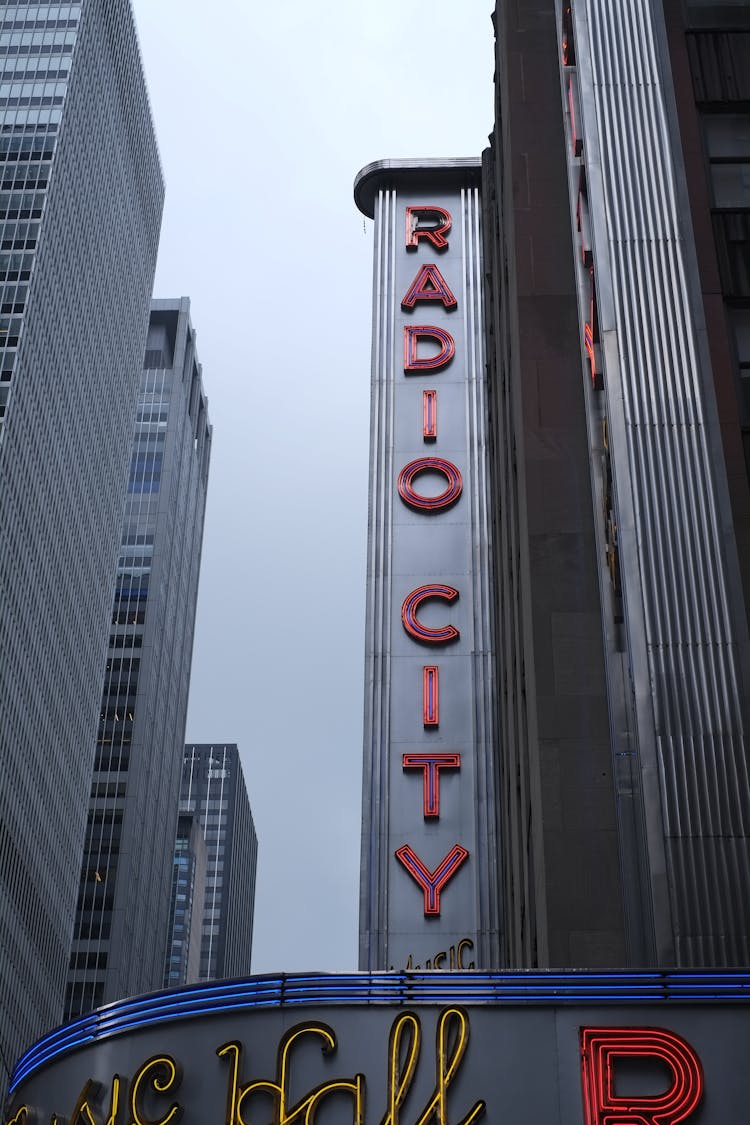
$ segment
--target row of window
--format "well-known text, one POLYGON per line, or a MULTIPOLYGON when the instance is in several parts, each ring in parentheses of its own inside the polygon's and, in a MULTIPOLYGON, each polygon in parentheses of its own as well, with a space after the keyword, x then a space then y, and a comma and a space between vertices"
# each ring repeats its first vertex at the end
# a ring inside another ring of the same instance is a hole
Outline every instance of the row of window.
MULTIPOLYGON (((73 19, 40 19, 34 21, 37 25, 46 29, 56 29, 77 28, 77 20, 73 19)), ((20 20, 11 20, 5 17, 5 10, 3 10, 2 26, 4 30, 25 30, 29 25, 28 21, 20 20)))
POLYGON ((46 76, 48 79, 68 77, 71 65, 71 52, 65 53, 61 51, 57 53, 38 54, 32 57, 21 55, 8 57, 0 65, 3 75, 7 79, 15 78, 19 80, 25 78, 32 79, 46 76))
POLYGON ((159 491, 163 459, 163 452, 138 451, 132 457, 128 488, 129 493, 155 493, 159 491))
POLYGON ((108 956, 106 952, 101 952, 79 951, 71 954, 69 964, 70 969, 87 969, 91 970, 100 969, 106 969, 108 956))
POLYGON ((15 4, 5 5, 2 11, 2 22, 13 21, 20 21, 25 23, 64 19, 78 21, 81 13, 81 3, 72 4, 15 4))
MULTIPOLYGON (((111 738, 105 746, 103 739, 97 741, 97 749, 94 767, 95 771, 104 772, 117 772, 126 773, 129 768, 129 753, 116 749, 111 748, 111 738)), ((124 744, 130 745, 130 737, 121 739, 124 744)))
POLYGON ((42 132, 42 133, 19 135, 0 135, 0 162, 19 161, 36 161, 53 158, 56 141, 56 133, 42 132))
POLYGON ((5 166, 0 174, 0 189, 8 190, 25 188, 46 189, 48 185, 50 168, 46 162, 42 164, 26 164, 5 166))
POLYGON ((20 131, 35 127, 41 131, 46 130, 50 126, 58 127, 62 119, 62 109, 58 107, 32 107, 26 108, 5 109, 4 114, 2 128, 4 132, 8 134, 11 130, 20 131))
POLYGON ((118 568, 125 568, 135 566, 141 568, 151 565, 153 548, 149 547, 140 552, 120 556, 118 560, 118 568))
POLYGON ((127 659, 112 658, 107 660, 106 668, 105 670, 107 674, 114 673, 118 673, 124 670, 128 672, 137 674, 139 671, 140 663, 139 659, 127 659))
POLYGON ((721 103, 750 100, 750 33, 738 31, 727 32, 715 31, 701 31, 688 34, 687 43, 696 101, 700 103, 721 103))
POLYGON ((102 740, 108 735, 113 736, 116 732, 116 728, 121 724, 131 729, 135 719, 135 695, 129 699, 121 700, 116 704, 112 704, 100 712, 100 722, 99 736, 102 740))
POLYGON ((0 316, 0 347, 16 347, 18 343, 23 320, 19 317, 0 316))
POLYGON ((77 37, 77 31, 56 31, 40 30, 21 32, 12 32, 5 30, 0 30, 0 57, 34 56, 47 53, 64 55, 72 53, 77 37))
POLYGON ((169 409, 149 408, 139 410, 137 416, 137 424, 160 422, 167 422, 169 415, 169 409))
POLYGON ((145 623, 145 610, 141 609, 133 609, 133 607, 128 605, 116 605, 113 612, 112 621, 112 625, 141 625, 145 623))
POLYGON ((138 649, 142 647, 143 639, 141 634, 128 633, 130 634, 114 634, 109 637, 109 647, 116 649, 138 649))
POLYGON ((127 576, 123 576, 123 581, 119 583, 116 592, 116 598, 121 600, 132 599, 142 600, 147 598, 148 594, 148 580, 147 576, 142 576, 135 580, 128 580, 127 576))
MULTIPOLYGON (((67 81, 47 81, 43 80, 29 81, 15 80, 13 81, 0 81, 0 99, 25 99, 24 104, 29 104, 28 99, 64 96, 67 91, 67 81)), ((10 104, 22 104, 17 101, 12 100, 10 104)))
POLYGON ((125 797, 126 793, 126 782, 94 782, 91 787, 91 798, 114 798, 125 797))

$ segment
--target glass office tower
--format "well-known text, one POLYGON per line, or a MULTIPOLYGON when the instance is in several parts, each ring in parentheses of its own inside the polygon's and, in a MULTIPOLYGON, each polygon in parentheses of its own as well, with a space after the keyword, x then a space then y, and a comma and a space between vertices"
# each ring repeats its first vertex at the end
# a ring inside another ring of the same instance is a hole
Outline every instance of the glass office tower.
POLYGON ((161 987, 170 911, 172 871, 210 450, 211 433, 187 299, 153 301, 132 451, 106 665, 83 860, 79 856, 80 886, 65 1006, 66 1017, 74 1016, 111 1000, 161 987))
POLYGON ((0 1052, 11 1060, 27 1042, 60 1019, 98 711, 127 469, 163 200, 163 185, 132 15, 127 0, 87 0, 69 4, 11 3, 0 6, 0 556, 0 912, 0 1052))
POLYGON ((197 982, 200 978, 200 967, 207 853, 205 840, 197 815, 180 812, 173 856, 171 909, 163 982, 164 988, 197 982))
MULTIPOLYGON (((206 847, 206 868, 199 980, 210 980, 242 975, 250 973, 258 845, 238 748, 233 744, 190 744, 185 747, 180 798, 180 812, 195 816, 203 831, 206 847)), ((167 964, 165 980, 171 984, 186 983, 170 974, 179 969, 180 955, 174 945, 168 956, 175 961, 167 964)))

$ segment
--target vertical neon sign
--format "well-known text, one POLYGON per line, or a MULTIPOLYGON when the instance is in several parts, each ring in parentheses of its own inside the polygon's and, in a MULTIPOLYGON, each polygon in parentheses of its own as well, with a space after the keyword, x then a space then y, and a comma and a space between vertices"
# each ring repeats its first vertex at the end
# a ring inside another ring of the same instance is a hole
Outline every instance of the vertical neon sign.
POLYGON ((375 219, 375 304, 368 589, 368 634, 363 811, 361 962, 362 968, 427 968, 454 964, 450 950, 462 948, 463 966, 490 967, 499 963, 499 928, 496 899, 498 855, 494 816, 494 764, 491 635, 489 500, 482 323, 482 264, 478 161, 456 161, 440 167, 385 163, 362 170, 354 191, 361 210, 375 219))

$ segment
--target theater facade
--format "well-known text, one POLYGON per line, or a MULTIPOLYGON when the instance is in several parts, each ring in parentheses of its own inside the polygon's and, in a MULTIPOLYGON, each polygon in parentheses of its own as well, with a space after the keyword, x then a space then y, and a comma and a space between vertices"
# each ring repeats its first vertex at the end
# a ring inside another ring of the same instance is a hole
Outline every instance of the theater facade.
POLYGON ((5 1115, 6 1125, 134 1125, 288 1125, 467 1125, 482 1120, 510 1125, 674 1125, 682 1120, 711 1125, 737 1120, 750 1096, 749 974, 647 973, 436 973, 266 976, 185 988, 115 1003, 60 1028, 36 1044, 16 1065, 5 1115))

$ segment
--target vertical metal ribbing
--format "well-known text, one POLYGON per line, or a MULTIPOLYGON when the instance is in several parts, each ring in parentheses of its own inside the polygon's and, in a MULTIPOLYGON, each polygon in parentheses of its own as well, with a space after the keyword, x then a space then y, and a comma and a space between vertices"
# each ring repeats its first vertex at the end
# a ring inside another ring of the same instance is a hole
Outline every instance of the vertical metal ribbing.
POLYGON ((394 354, 395 198, 395 191, 380 191, 376 207, 373 300, 373 338, 371 392, 371 443, 366 638, 365 735, 363 785, 362 866, 360 905, 360 968, 384 968, 386 956, 385 933, 387 918, 387 853, 379 844, 388 837, 388 759, 382 748, 389 745, 390 669, 392 480, 393 476, 394 354))
POLYGON ((496 791, 494 772, 494 678, 492 674, 492 599, 490 589, 490 577, 493 571, 489 505, 489 463, 487 443, 487 392, 483 346, 481 209, 478 188, 468 188, 461 192, 463 255, 463 306, 466 311, 466 404, 469 495, 471 506, 471 564, 473 607, 472 674, 474 689, 474 735, 477 752, 474 766, 476 807, 475 882, 479 913, 479 963, 487 967, 500 964, 498 890, 499 883, 499 855, 493 796, 496 791))
POLYGON ((601 177, 591 176, 592 207, 599 207, 606 220, 607 246, 598 231, 595 253, 601 327, 604 338, 607 407, 615 442, 612 451, 616 497, 630 496, 619 528, 624 598, 633 661, 642 651, 648 668, 634 667, 639 735, 642 754, 655 756, 662 821, 678 964, 740 963, 749 957, 747 916, 750 911, 750 792, 741 688, 742 614, 732 615, 733 593, 724 556, 725 539, 719 494, 726 491, 723 466, 715 464, 709 447, 706 396, 714 392, 700 370, 686 256, 677 201, 676 176, 659 64, 657 15, 650 0, 590 0, 586 6, 590 52, 580 51, 587 161, 601 159, 601 177))

